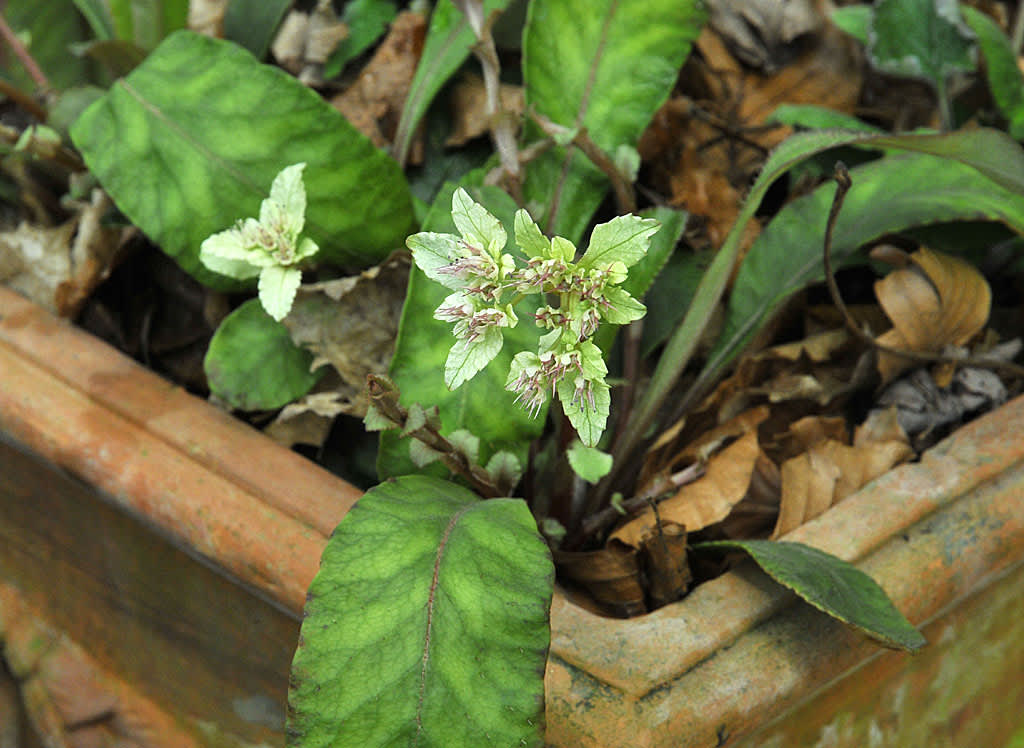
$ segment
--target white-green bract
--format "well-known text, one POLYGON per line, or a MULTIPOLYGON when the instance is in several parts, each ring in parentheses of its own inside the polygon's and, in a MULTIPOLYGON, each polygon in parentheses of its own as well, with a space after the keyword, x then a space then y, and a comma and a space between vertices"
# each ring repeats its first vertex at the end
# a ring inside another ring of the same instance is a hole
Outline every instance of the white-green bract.
POLYGON ((262 201, 259 219, 249 218, 241 220, 233 227, 208 237, 201 245, 200 258, 204 265, 215 272, 242 280, 258 277, 258 290, 260 302, 269 315, 280 322, 290 311, 301 279, 300 263, 315 254, 319 248, 312 239, 300 236, 304 225, 307 194, 301 176, 306 163, 297 163, 282 170, 273 180, 269 197, 262 201))
POLYGON ((452 390, 474 376, 496 357, 504 343, 503 329, 519 324, 513 305, 526 294, 558 296, 558 307, 543 303, 534 315, 536 324, 549 331, 540 338, 538 350, 515 353, 505 388, 517 394, 516 400, 536 417, 555 394, 584 445, 594 447, 604 430, 610 407, 610 391, 605 379, 608 371, 599 348, 590 340, 602 322, 625 324, 642 317, 647 309, 619 285, 627 278, 627 269, 644 257, 659 223, 627 214, 595 227, 587 251, 575 262, 576 247, 564 237, 546 238, 526 210, 519 210, 514 217, 515 242, 528 258, 525 267, 519 266, 512 255, 504 252, 508 236, 501 223, 460 188, 453 194, 452 217, 460 235, 421 232, 406 239, 417 265, 428 277, 453 291, 433 314, 436 319, 452 323, 456 339, 445 365, 445 384, 452 390))

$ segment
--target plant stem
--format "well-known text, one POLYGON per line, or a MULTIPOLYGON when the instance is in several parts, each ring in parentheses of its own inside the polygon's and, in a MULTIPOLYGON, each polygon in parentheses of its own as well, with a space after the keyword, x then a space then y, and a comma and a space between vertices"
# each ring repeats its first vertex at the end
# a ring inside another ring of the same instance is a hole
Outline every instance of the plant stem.
MULTIPOLYGON (((578 147, 593 164, 608 176, 614 193, 619 214, 628 214, 636 211, 636 201, 631 181, 622 173, 611 158, 591 138, 585 128, 579 128, 572 137, 570 145, 578 147)), ((553 138, 570 134, 571 130, 554 122, 545 116, 532 111, 530 115, 544 133, 553 138)))
POLYGON ((51 89, 48 79, 29 51, 8 24, 4 15, 0 12, 0 35, 23 66, 43 95, 48 94, 51 89))

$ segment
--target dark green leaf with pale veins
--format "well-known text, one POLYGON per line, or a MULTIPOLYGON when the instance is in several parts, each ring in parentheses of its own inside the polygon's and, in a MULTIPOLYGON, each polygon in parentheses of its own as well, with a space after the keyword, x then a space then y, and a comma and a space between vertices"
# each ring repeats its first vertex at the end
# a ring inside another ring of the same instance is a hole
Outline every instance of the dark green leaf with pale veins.
POLYGON ((553 567, 546 546, 525 503, 518 499, 483 500, 456 484, 423 476, 409 476, 382 484, 367 492, 340 524, 325 548, 319 573, 311 585, 291 677, 288 732, 292 748, 381 748, 385 746, 431 748, 542 746, 544 718, 543 676, 549 640, 549 610, 553 586, 553 567))

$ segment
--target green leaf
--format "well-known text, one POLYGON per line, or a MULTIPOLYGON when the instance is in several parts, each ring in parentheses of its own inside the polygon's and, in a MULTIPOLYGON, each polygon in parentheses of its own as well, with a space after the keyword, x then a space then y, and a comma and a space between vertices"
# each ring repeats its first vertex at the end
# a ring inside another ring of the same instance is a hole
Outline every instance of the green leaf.
MULTIPOLYGON (((1007 191, 968 166, 929 154, 896 154, 851 170, 853 184, 834 229, 832 255, 838 265, 851 258, 860 246, 879 237, 917 225, 983 218, 1002 222, 1019 233, 1024 233, 1024 193, 1007 191)), ((788 204, 767 226, 751 248, 736 277, 726 315, 725 327, 709 358, 709 367, 720 368, 742 350, 750 339, 795 292, 824 279, 822 252, 826 220, 835 188, 830 183, 788 204)))
POLYGON ((686 249, 672 254, 644 298, 648 311, 643 324, 641 355, 647 357, 668 338, 683 318, 714 253, 712 249, 697 252, 686 249))
POLYGON ((456 238, 449 233, 420 232, 406 238, 406 245, 411 251, 417 267, 430 279, 450 289, 457 290, 466 287, 466 281, 456 277, 453 273, 441 272, 442 268, 449 266, 460 254, 456 238))
POLYGON ((324 65, 324 78, 329 79, 339 75, 348 62, 361 54, 377 41, 385 32, 397 13, 396 4, 390 0, 352 0, 345 4, 341 19, 348 26, 349 34, 337 47, 324 65))
POLYGON ((824 107, 812 105, 804 105, 782 104, 767 118, 767 122, 775 122, 805 129, 837 129, 856 130, 872 133, 883 133, 881 129, 863 121, 856 117, 824 107))
MULTIPOLYGON (((68 53, 71 46, 88 38, 88 29, 70 0, 50 0, 43 2, 36 0, 7 0, 2 11, 5 20, 22 41, 53 87, 59 90, 93 81, 94 68, 68 53)), ((26 92, 33 92, 37 86, 5 45, 5 63, 0 72, 0 76, 26 92)))
MULTIPOLYGON (((404 164, 414 135, 421 119, 437 93, 468 57, 477 40, 465 17, 450 0, 440 0, 434 7, 419 64, 413 78, 407 98, 397 127, 392 150, 398 162, 404 164)), ((512 0, 484 0, 484 17, 488 17, 496 11, 503 11, 512 0)))
POLYGON ((607 322, 614 325, 622 325, 642 318, 646 313, 646 307, 622 288, 613 286, 606 289, 604 294, 605 300, 609 303, 610 308, 602 309, 602 315, 607 322))
POLYGON ((989 88, 999 110, 1009 123, 1009 131, 1012 137, 1018 140, 1024 139, 1024 76, 1017 64, 1016 55, 1010 42, 997 23, 987 15, 972 7, 964 5, 962 9, 965 19, 977 36, 980 48, 985 61, 985 68, 989 88))
POLYGON ((116 38, 116 33, 114 23, 107 5, 100 0, 74 0, 75 5, 86 20, 98 40, 110 40, 116 38))
POLYGON ((514 228, 516 243, 528 258, 540 257, 545 258, 549 256, 551 251, 551 241, 547 239, 525 209, 521 209, 515 213, 514 222, 514 228))
POLYGON ((199 280, 219 288, 237 288, 237 284, 202 268, 198 255, 202 240, 243 217, 255 215, 275 176, 285 165, 308 162, 304 177, 308 198, 305 231, 321 248, 321 259, 345 265, 371 265, 402 244, 414 222, 409 188, 396 163, 378 150, 322 98, 279 69, 258 63, 249 53, 231 43, 180 30, 168 38, 147 60, 78 118, 71 135, 89 167, 125 215, 199 280))
POLYGON ((864 5, 856 5, 837 8, 830 14, 830 20, 840 29, 866 45, 868 41, 868 36, 873 14, 872 7, 864 5))
POLYGON ((586 396, 577 397, 575 384, 572 377, 568 376, 557 383, 557 391, 563 410, 585 447, 595 447, 603 434, 610 411, 610 387, 602 380, 591 380, 590 385, 593 398, 593 406, 586 396))
POLYGON ((567 451, 567 455, 570 466, 577 475, 590 483, 595 484, 611 471, 613 459, 611 455, 595 448, 583 446, 580 442, 575 442, 567 451))
MULTIPOLYGON (((544 425, 543 418, 533 419, 514 402, 515 396, 503 389, 514 353, 521 350, 535 350, 540 332, 535 325, 521 323, 514 328, 503 329, 505 344, 494 360, 473 378, 454 391, 449 391, 444 382, 445 363, 454 340, 450 324, 433 319, 434 311, 448 295, 445 289, 414 266, 410 273, 409 285, 390 373, 401 392, 401 402, 405 405, 415 401, 439 406, 445 434, 460 428, 468 428, 481 438, 481 460, 486 461, 494 452, 504 449, 513 453, 525 464, 529 441, 539 435, 544 425)), ((382 434, 378 466, 382 478, 416 471, 408 459, 405 444, 396 434, 382 434)), ((473 198, 501 220, 507 232, 512 228, 516 206, 507 194, 495 187, 474 187, 464 183, 473 198)), ((423 228, 438 232, 454 232, 455 228, 451 215, 452 196, 456 186, 448 184, 438 193, 423 228)), ((530 320, 536 310, 537 296, 530 296, 515 308, 520 320, 530 320)))
POLYGON ((324 370, 310 371, 313 358, 311 353, 295 346, 286 327, 268 316, 257 299, 250 299, 223 320, 212 339, 203 364, 211 391, 234 408, 250 411, 278 408, 308 393, 320 378, 324 370))
POLYGON ((854 627, 885 646, 914 652, 923 647, 928 642, 894 606, 878 584, 858 568, 834 556, 804 544, 792 542, 747 540, 743 541, 716 541, 693 544, 695 549, 740 549, 746 551, 767 574, 816 608, 854 627))
POLYGON ((262 268, 259 278, 258 287, 259 300, 267 314, 277 321, 281 321, 291 310, 302 275, 299 269, 272 265, 262 268))
MULTIPOLYGON (((668 342, 642 399, 626 427, 621 443, 622 454, 627 454, 650 424, 685 368, 716 308, 732 271, 746 224, 752 217, 772 182, 802 160, 826 150, 845 145, 856 145, 861 147, 902 149, 945 156, 950 164, 961 163, 977 171, 996 185, 1024 195, 1024 150, 1004 133, 989 129, 980 129, 944 134, 877 135, 845 131, 813 131, 797 134, 784 141, 772 152, 762 169, 721 249, 717 252, 698 286, 685 317, 668 342)), ((678 406, 689 407, 718 376, 724 366, 739 352, 739 348, 730 344, 728 350, 719 344, 719 355, 711 357, 678 406)), ((815 219, 815 225, 823 225, 827 211, 815 219)), ((921 185, 918 189, 929 191, 932 185, 921 185)), ((887 194, 879 204, 887 204, 890 198, 887 194)))
POLYGON ((603 268, 614 262, 621 262, 628 268, 640 261, 646 254, 653 235, 658 232, 660 226, 656 220, 632 215, 624 215, 598 225, 593 230, 588 248, 578 264, 583 268, 603 268))
POLYGON ((264 58, 284 15, 293 4, 292 0, 229 0, 223 19, 223 28, 224 38, 239 44, 260 60, 264 58))
POLYGON ((475 202, 463 188, 458 188, 453 195, 451 215, 457 229, 467 243, 484 249, 494 258, 503 250, 507 243, 507 233, 501 223, 481 205, 475 202))
POLYGON ((471 379, 498 355, 503 345, 503 336, 501 328, 489 327, 485 332, 474 340, 458 339, 451 348, 445 363, 445 385, 453 391, 471 379))
POLYGON ((922 79, 931 83, 939 93, 944 92, 947 79, 952 73, 973 71, 976 67, 975 35, 961 17, 958 0, 877 0, 868 34, 867 52, 870 62, 879 70, 890 74, 922 79))
POLYGON ((312 583, 290 678, 288 731, 293 748, 356 748, 417 745, 421 748, 455 748, 461 746, 542 746, 544 721, 543 674, 549 642, 548 618, 554 575, 549 552, 524 501, 517 499, 482 500, 458 485, 422 476, 410 476, 381 484, 366 493, 338 526, 324 550, 320 570, 312 583))
MULTIPOLYGON (((569 129, 584 127, 596 144, 611 156, 623 145, 634 147, 656 111, 668 97, 680 69, 705 21, 704 4, 695 0, 536 0, 530 3, 523 38, 523 71, 526 107, 569 129)), ((574 147, 555 146, 527 165, 524 192, 527 203, 546 233, 561 235, 577 244, 608 187, 607 178, 574 147)), ((525 138, 528 143, 543 136, 536 124, 528 123, 525 138)))

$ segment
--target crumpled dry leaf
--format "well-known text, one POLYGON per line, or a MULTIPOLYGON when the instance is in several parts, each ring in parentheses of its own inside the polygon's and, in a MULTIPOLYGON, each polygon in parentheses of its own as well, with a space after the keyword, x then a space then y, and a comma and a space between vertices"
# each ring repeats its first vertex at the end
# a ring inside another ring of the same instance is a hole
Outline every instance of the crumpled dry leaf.
POLYGON ((67 317, 75 316, 94 288, 107 277, 132 229, 115 229, 103 226, 100 221, 112 203, 102 190, 95 189, 89 203, 83 205, 78 215, 58 227, 46 228, 23 222, 16 230, 0 233, 0 281, 60 316, 67 317))
POLYGON ((320 0, 310 13, 293 9, 286 16, 272 42, 271 51, 280 65, 299 77, 300 81, 307 85, 321 85, 323 81, 323 65, 338 46, 349 34, 348 26, 339 19, 331 0, 320 0))
POLYGON ((859 430, 853 446, 830 438, 811 444, 807 451, 784 462, 781 467, 782 492, 778 519, 771 537, 776 539, 814 518, 914 454, 906 434, 901 430, 893 412, 859 430))
MULTIPOLYGON (((938 353, 948 346, 962 346, 982 330, 988 319, 991 305, 991 291, 983 276, 974 266, 964 260, 921 247, 909 257, 910 265, 894 271, 875 283, 875 294, 894 327, 876 338, 877 342, 888 347, 922 353, 938 353)), ((892 382, 899 374, 917 365, 908 359, 879 352, 878 369, 884 383, 892 382)), ((948 386, 954 370, 950 365, 933 373, 940 388, 948 386)))
POLYGON ((223 36, 223 20, 229 0, 190 0, 188 7, 188 28, 197 33, 217 38, 223 36))
POLYGON ((824 405, 836 406, 856 387, 855 381, 848 381, 860 350, 844 329, 815 334, 799 341, 773 347, 743 358, 732 375, 721 382, 711 394, 681 422, 670 427, 650 448, 641 474, 642 478, 663 471, 668 463, 678 463, 679 444, 685 445, 702 440, 709 431, 760 404, 773 403, 771 419, 780 425, 770 429, 762 429, 763 436, 781 432, 793 421, 824 405))
POLYGON ((816 32, 824 23, 822 9, 812 0, 709 0, 708 5, 710 12, 709 24, 726 39, 735 55, 747 64, 768 72, 774 71, 790 60, 793 55, 790 45, 800 37, 816 32))
MULTIPOLYGON (((463 145, 470 140, 485 134, 490 131, 490 122, 487 113, 487 96, 483 78, 475 74, 466 74, 454 85, 450 98, 452 121, 452 131, 444 145, 451 147, 463 145)), ((524 110, 524 96, 522 87, 503 83, 499 86, 499 96, 502 110, 513 114, 517 117, 521 116, 524 110)))
POLYGON ((422 52, 426 35, 427 21, 422 14, 404 10, 396 16, 387 35, 354 83, 343 93, 331 99, 331 104, 337 109, 358 129, 370 138, 377 147, 386 147, 392 140, 422 52))
POLYGON ((301 286, 290 314, 283 320, 295 343, 314 353, 313 369, 329 363, 342 379, 337 392, 337 412, 363 417, 368 404, 365 390, 366 375, 371 374, 385 374, 393 353, 395 338, 407 287, 410 260, 408 252, 400 251, 392 254, 381 264, 352 277, 301 286))
POLYGON ((656 530, 658 520, 676 523, 692 533, 723 520, 747 494, 759 458, 762 454, 755 431, 750 431, 723 449, 709 460, 704 476, 693 482, 682 486, 675 495, 658 503, 658 517, 652 508, 646 510, 613 532, 611 538, 632 547, 640 547, 656 530))
MULTIPOLYGON (((832 25, 826 25, 820 32, 809 37, 805 52, 773 75, 745 69, 729 51, 721 36, 707 25, 695 42, 700 55, 692 55, 682 73, 686 90, 694 92, 693 98, 678 96, 671 98, 654 116, 638 147, 645 164, 649 164, 652 184, 668 196, 672 205, 685 208, 694 218, 705 222, 691 242, 704 237, 706 246, 719 247, 735 221, 743 195, 768 151, 791 134, 792 129, 767 122, 779 104, 813 104, 852 114, 858 105, 862 79, 862 62, 857 44, 832 25)), ((741 259, 758 234, 758 224, 752 220, 745 230, 740 249, 741 259)))
POLYGON ((552 551, 553 559, 560 573, 575 583, 584 587, 601 607, 618 616, 625 617, 640 615, 647 610, 644 598, 644 592, 640 582, 640 562, 638 549, 625 547, 620 544, 610 544, 605 548, 594 551, 572 552, 557 550, 552 551))
POLYGON ((334 420, 338 415, 350 413, 351 405, 345 400, 346 394, 336 390, 313 392, 284 407, 277 416, 263 431, 278 443, 290 448, 297 444, 311 445, 317 447, 322 446, 328 436, 334 420))

